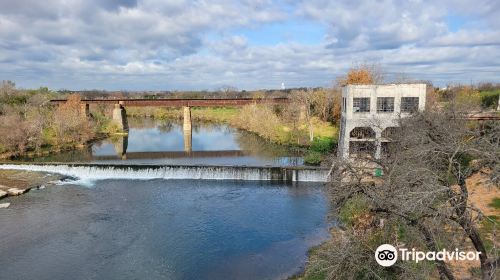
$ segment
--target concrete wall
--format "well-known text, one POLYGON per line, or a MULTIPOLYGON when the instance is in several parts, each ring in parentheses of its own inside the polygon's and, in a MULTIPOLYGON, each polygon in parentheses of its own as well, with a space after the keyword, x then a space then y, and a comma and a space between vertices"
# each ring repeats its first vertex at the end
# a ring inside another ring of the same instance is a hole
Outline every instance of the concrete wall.
POLYGON ((368 127, 372 128, 376 135, 376 139, 365 139, 368 141, 375 141, 377 148, 375 155, 376 159, 380 157, 381 135, 384 130, 389 127, 397 127, 400 118, 410 115, 410 113, 401 113, 401 97, 419 97, 418 110, 422 112, 425 108, 426 88, 426 84, 391 84, 389 85, 349 85, 342 88, 342 103, 341 124, 338 155, 345 158, 349 157, 350 133, 355 127, 368 127), (394 112, 377 112, 377 97, 394 97, 394 112), (370 112, 353 112, 353 98, 370 98, 370 112))

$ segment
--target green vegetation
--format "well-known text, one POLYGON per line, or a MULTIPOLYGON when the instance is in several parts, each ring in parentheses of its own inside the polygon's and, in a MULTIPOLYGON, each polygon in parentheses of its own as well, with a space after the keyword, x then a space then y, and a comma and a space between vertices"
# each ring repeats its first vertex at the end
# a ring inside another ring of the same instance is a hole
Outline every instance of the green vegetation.
MULTIPOLYGON (((315 137, 313 141, 312 141, 306 154, 304 157, 304 163, 308 165, 320 165, 326 156, 332 153, 335 148, 337 144, 337 139, 333 137, 328 137, 322 136, 324 137, 315 137)), ((323 131, 323 132, 331 130, 336 131, 330 127, 326 127, 323 131)))
MULTIPOLYGON (((239 109, 230 107, 193 107, 191 110, 191 116, 193 120, 214 122, 225 123, 230 123, 233 118, 239 113, 239 109)), ((164 108, 150 107, 142 108, 132 107, 127 109, 127 115, 131 116, 142 117, 144 116, 162 120, 169 119, 183 119, 183 113, 182 109, 178 108, 164 108)))
POLYGON ((362 217, 369 214, 369 209, 368 202, 361 196, 354 196, 346 201, 342 207, 339 212, 339 218, 343 225, 351 227, 357 224, 362 217))
POLYGON ((336 139, 332 137, 315 137, 313 141, 310 146, 310 150, 316 152, 324 154, 330 153, 334 148, 337 143, 336 139))
MULTIPOLYGON (((480 233, 482 237, 483 235, 484 241, 484 247, 485 245, 486 250, 490 251, 494 249, 495 247, 493 242, 493 238, 491 238, 495 236, 495 233, 498 228, 500 220, 498 216, 494 215, 490 215, 488 216, 483 218, 480 225, 480 233)), ((500 253, 500 249, 496 247, 497 254, 499 254, 500 253)))
POLYGON ((500 89, 496 89, 480 90, 480 92, 481 104, 483 108, 490 108, 494 109, 497 108, 500 95, 500 89))
POLYGON ((495 197, 497 198, 494 198, 492 202, 489 204, 487 205, 495 209, 499 210, 500 208, 500 199, 499 197, 495 197))
POLYGON ((227 108, 223 107, 223 108, 218 107, 212 108, 208 108, 194 108, 192 111, 192 119, 197 120, 214 122, 225 123, 229 123, 239 114, 239 109, 235 108, 227 108))
POLYGON ((431 101, 437 101, 443 104, 449 104, 451 100, 456 104, 467 107, 469 111, 482 110, 493 110, 497 108, 500 95, 500 84, 478 84, 480 85, 468 86, 452 86, 444 90, 438 90, 430 96, 431 101))
POLYGON ((322 154, 318 152, 312 151, 308 151, 304 157, 304 163, 307 165, 320 165, 323 158, 322 154))

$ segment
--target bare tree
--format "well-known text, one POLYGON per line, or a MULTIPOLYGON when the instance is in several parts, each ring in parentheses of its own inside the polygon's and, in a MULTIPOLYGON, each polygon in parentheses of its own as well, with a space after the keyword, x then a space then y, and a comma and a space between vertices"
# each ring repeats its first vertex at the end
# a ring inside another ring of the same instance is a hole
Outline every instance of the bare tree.
POLYGON ((293 104, 300 107, 299 114, 299 118, 306 122, 308 127, 309 135, 309 140, 311 143, 314 139, 314 127, 312 119, 312 114, 311 107, 314 101, 314 92, 311 88, 307 90, 298 90, 293 92, 292 95, 293 104))
POLYGON ((82 117, 81 109, 80 105, 81 99, 79 95, 74 94, 68 97, 66 103, 59 105, 54 114, 54 123, 56 135, 59 142, 58 144, 75 143, 84 143, 93 137, 93 132, 90 124, 86 117, 82 117))
MULTIPOLYGON (((372 225, 398 225, 402 224, 416 234, 413 242, 424 245, 429 251, 436 251, 443 246, 454 248, 459 246, 463 240, 480 253, 480 267, 482 279, 494 279, 499 260, 494 241, 492 250, 487 250, 485 243, 486 236, 481 234, 478 223, 481 219, 487 219, 482 212, 470 203, 466 179, 476 172, 481 172, 489 179, 488 184, 495 188, 499 188, 500 160, 500 126, 499 122, 481 123, 470 123, 466 118, 466 112, 451 101, 446 110, 438 111, 429 110, 400 121, 399 131, 391 135, 392 140, 383 159, 363 158, 336 161, 334 165, 330 191, 337 213, 355 197, 360 198, 366 203, 367 212, 372 225)), ((455 279, 456 275, 446 262, 436 260, 435 263, 441 279, 455 279)), ((385 238, 396 244, 401 243, 396 234, 386 232, 385 238)), ((379 276, 384 271, 373 271, 378 267, 369 263, 361 266, 367 269, 371 269, 373 274, 379 276)), ((348 236, 356 235, 353 229, 345 231, 348 236)), ((399 275, 405 271, 404 264, 399 265, 399 275)), ((352 246, 356 251, 360 244, 352 246)), ((497 223, 490 220, 495 228, 497 223)), ((373 250, 365 250, 372 255, 373 250)), ((372 257, 368 262, 375 263, 372 257)), ((333 264, 328 271, 332 273, 333 264)))

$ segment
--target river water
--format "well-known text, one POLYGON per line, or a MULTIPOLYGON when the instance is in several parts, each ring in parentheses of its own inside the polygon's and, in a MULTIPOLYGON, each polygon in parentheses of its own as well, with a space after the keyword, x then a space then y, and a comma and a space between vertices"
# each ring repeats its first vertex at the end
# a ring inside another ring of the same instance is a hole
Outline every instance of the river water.
POLYGON ((33 158, 23 158, 22 160, 69 162, 110 163, 117 164, 170 164, 193 165, 238 165, 261 166, 266 165, 281 166, 302 165, 303 161, 299 154, 285 147, 270 143, 254 134, 233 128, 225 124, 201 123, 193 123, 189 148, 185 144, 190 140, 185 137, 181 123, 173 121, 160 121, 147 118, 129 118, 130 129, 128 135, 112 137, 92 144, 86 149, 70 151, 50 156, 33 158))
MULTIPOLYGON (((10 208, 0 210, 0 279, 283 279, 301 270, 305 263, 307 250, 328 238, 328 222, 326 218, 329 206, 321 183, 296 182, 288 184, 265 181, 135 179, 95 179, 89 184, 79 184, 75 181, 62 182, 40 190, 33 190, 23 196, 6 198, 2 202, 11 202, 10 208)), ((47 161, 64 161, 126 163, 169 163, 183 164, 274 165, 301 164, 301 158, 281 146, 272 145, 253 135, 222 125, 201 125, 193 129, 191 151, 184 150, 182 127, 175 123, 165 123, 143 120, 132 123, 125 152, 121 151, 116 139, 107 139, 86 150, 37 159, 47 161)))

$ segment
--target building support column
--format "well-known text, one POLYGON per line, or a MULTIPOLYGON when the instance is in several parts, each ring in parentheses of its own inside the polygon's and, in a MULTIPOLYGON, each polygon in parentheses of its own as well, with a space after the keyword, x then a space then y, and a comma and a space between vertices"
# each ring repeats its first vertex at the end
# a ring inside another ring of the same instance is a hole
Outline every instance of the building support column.
POLYGON ((113 111, 113 115, 112 122, 118 125, 119 129, 123 131, 128 131, 128 124, 126 112, 125 108, 122 106, 122 102, 118 103, 120 104, 115 104, 114 110, 113 111))
POLYGON ((381 147, 382 145, 381 140, 382 136, 381 135, 381 131, 379 129, 375 129, 376 137, 375 144, 376 142, 375 159, 380 159, 381 157, 381 147))
POLYGON ((184 144, 184 148, 185 152, 190 153, 192 150, 192 126, 191 111, 190 107, 186 106, 182 108, 184 112, 183 126, 184 144))
POLYGON ((346 159, 349 157, 350 141, 350 132, 351 128, 347 126, 344 119, 342 119, 340 128, 341 128, 339 140, 337 148, 337 156, 346 159))

